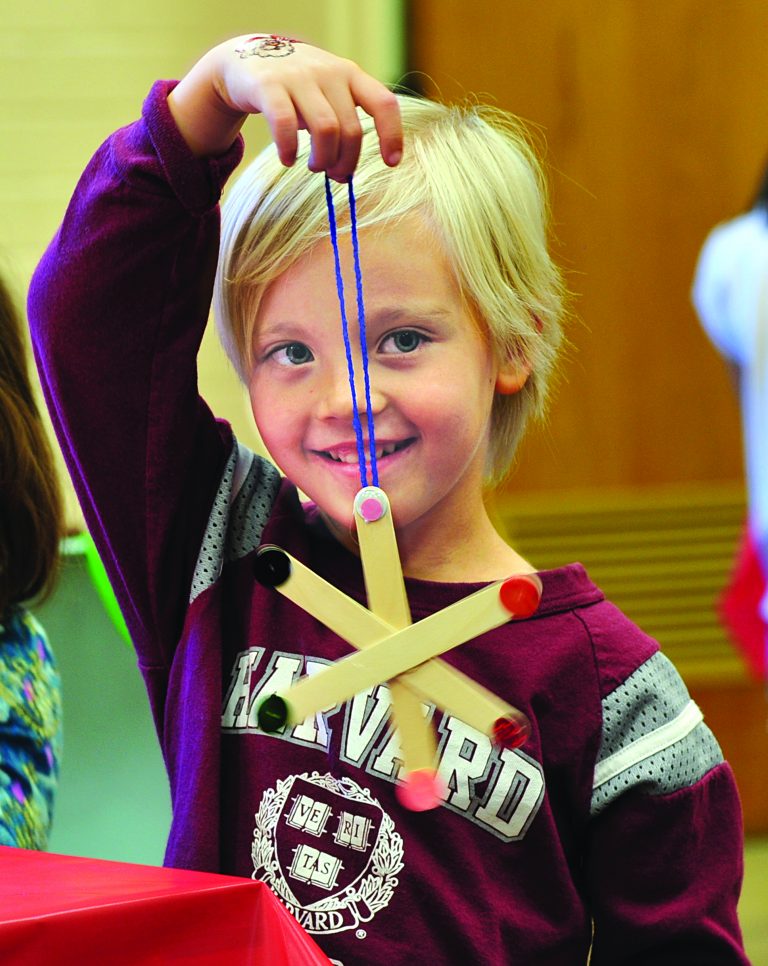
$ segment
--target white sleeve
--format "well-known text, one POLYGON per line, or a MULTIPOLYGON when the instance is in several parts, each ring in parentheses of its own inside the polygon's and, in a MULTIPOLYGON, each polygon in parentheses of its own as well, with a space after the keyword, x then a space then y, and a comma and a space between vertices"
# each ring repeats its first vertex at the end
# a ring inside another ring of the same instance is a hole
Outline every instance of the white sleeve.
POLYGON ((733 234, 729 225, 716 227, 706 239, 697 263, 692 292, 693 303, 703 327, 718 350, 728 359, 737 363, 741 363, 743 352, 739 330, 733 316, 733 289, 738 283, 733 273, 738 264, 738 256, 735 251, 733 234))
POLYGON ((752 366, 759 348, 768 283, 768 213, 762 209, 754 210, 718 226, 708 236, 700 254, 693 285, 693 302, 705 330, 716 347, 725 357, 743 368, 752 366))

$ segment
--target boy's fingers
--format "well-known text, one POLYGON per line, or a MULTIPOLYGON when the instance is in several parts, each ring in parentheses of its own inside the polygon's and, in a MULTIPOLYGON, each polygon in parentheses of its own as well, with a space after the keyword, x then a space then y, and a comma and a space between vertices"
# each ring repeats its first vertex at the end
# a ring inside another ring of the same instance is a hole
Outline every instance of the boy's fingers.
POLYGON ((361 72, 354 80, 352 90, 355 100, 373 120, 378 134, 382 157, 386 164, 393 166, 401 161, 403 150, 403 134, 399 103, 396 95, 370 76, 361 72))
POLYGON ((309 63, 310 70, 292 70, 283 74, 275 69, 268 73, 260 69, 255 96, 246 93, 247 104, 237 106, 244 111, 260 110, 269 125, 281 162, 290 167, 295 161, 298 148, 298 129, 307 129, 310 135, 311 149, 308 167, 313 171, 325 171, 336 180, 346 180, 353 174, 359 159, 362 137, 362 130, 357 111, 357 105, 374 120, 384 162, 394 167, 402 158, 403 136, 398 99, 393 93, 354 64, 333 59, 332 72, 323 61, 309 63))
POLYGON ((341 84, 334 87, 326 87, 324 91, 326 98, 333 108, 339 123, 339 136, 336 161, 326 169, 330 177, 340 181, 346 180, 353 174, 358 162, 362 143, 362 126, 349 90, 346 84, 341 84))
POLYGON ((298 134, 299 122, 294 104, 284 89, 278 85, 263 87, 260 97, 261 112, 268 124, 282 164, 290 167, 295 162, 298 149, 298 134))
POLYGON ((309 90, 294 91, 294 103, 311 137, 311 150, 308 166, 313 172, 326 171, 336 164, 339 152, 339 143, 341 135, 341 124, 334 108, 320 88, 315 87, 309 90))

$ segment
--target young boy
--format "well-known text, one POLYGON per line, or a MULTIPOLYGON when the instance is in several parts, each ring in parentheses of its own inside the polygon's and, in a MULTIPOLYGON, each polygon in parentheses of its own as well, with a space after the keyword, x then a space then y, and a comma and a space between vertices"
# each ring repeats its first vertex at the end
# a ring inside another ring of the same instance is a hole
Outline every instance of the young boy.
MULTIPOLYGON (((139 655, 170 777, 174 811, 166 863, 262 878, 339 963, 565 964, 592 963, 745 963, 735 909, 741 880, 741 814, 732 774, 675 671, 653 643, 609 604, 578 563, 541 574, 543 599, 533 619, 506 624, 450 652, 446 660, 529 716, 533 733, 522 750, 502 749, 455 717, 430 708, 447 798, 434 812, 409 812, 398 803, 399 744, 389 727, 387 688, 382 684, 274 736, 258 729, 261 699, 350 652, 349 646, 280 594, 254 580, 258 545, 275 543, 359 602, 365 599, 351 508, 359 480, 334 269, 321 171, 342 182, 355 171, 378 470, 391 503, 414 622, 462 598, 488 582, 535 569, 497 535, 482 504, 483 481, 505 472, 527 416, 541 406, 559 340, 560 284, 547 252, 539 169, 513 121, 397 98, 351 63, 282 37, 239 37, 208 52, 179 85, 155 84, 140 122, 114 134, 89 165, 32 285, 29 312, 48 402, 93 534, 107 565, 139 655), (231 357, 250 392, 256 424, 285 479, 266 461, 245 450, 197 396, 195 362, 217 270, 218 194, 241 155, 237 133, 247 113, 264 113, 277 148, 254 163, 228 201, 216 282, 217 318, 231 357), (312 142, 292 168, 302 126, 312 142)), ((348 292, 354 290, 350 237, 342 230, 338 245, 348 292)))

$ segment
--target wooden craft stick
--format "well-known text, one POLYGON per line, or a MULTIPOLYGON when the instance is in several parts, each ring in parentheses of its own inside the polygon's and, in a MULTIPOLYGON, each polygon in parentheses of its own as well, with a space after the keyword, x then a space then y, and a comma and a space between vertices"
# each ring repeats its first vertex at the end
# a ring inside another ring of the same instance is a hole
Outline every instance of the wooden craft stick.
POLYGON ((286 576, 271 584, 278 591, 299 606, 357 649, 366 648, 391 636, 393 628, 291 555, 276 547, 262 547, 259 557, 269 554, 281 555, 287 561, 286 576))
POLYGON ((344 702, 360 691, 396 677, 465 642, 507 622, 514 616, 502 603, 505 582, 486 587, 462 600, 378 642, 323 669, 311 677, 304 677, 290 689, 290 711, 292 723, 296 723, 332 704, 344 702))
MULTIPOLYGON (((346 595, 295 558, 278 548, 266 547, 261 551, 266 555, 274 554, 287 562, 284 574, 273 587, 331 629, 356 649, 361 650, 391 637, 395 630, 380 618, 346 595)), ((466 723, 489 735, 496 720, 521 714, 516 709, 438 658, 436 658, 400 676, 400 684, 412 691, 420 698, 456 715, 466 723)), ((292 705, 293 688, 285 692, 285 699, 292 705)))
POLYGON ((357 494, 354 504, 357 538, 360 551, 369 609, 388 624, 398 630, 411 625, 411 615, 406 593, 391 511, 386 493, 377 487, 366 487, 357 494))
POLYGON ((426 700, 435 703, 444 711, 455 716, 481 733, 492 736, 499 721, 508 720, 525 720, 520 711, 452 666, 438 659, 434 659, 397 678, 400 683, 426 700))
MULTIPOLYGON (((411 625, 411 615, 405 587, 389 501, 384 492, 377 487, 365 487, 357 494, 354 504, 356 527, 369 609, 378 617, 395 629, 399 630, 411 625)), ((397 679, 389 681, 393 723, 399 735, 401 753, 405 772, 434 770, 437 757, 437 747, 434 731, 426 720, 421 699, 397 679)))

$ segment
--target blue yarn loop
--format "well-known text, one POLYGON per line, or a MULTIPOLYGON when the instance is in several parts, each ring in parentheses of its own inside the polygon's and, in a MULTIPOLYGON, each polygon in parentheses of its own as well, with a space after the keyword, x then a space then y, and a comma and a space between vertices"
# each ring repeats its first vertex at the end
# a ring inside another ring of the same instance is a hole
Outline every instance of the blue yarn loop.
MULTIPOLYGON (((325 187, 331 242, 333 249, 336 281, 353 411, 353 422, 356 438, 361 485, 365 488, 368 484, 364 435, 358 407, 354 367, 345 300, 344 284, 341 269, 335 208, 330 180, 326 173, 325 187)), ((351 236, 353 251, 357 306, 364 387, 372 484, 378 487, 378 477, 374 428, 371 397, 362 276, 358 238, 356 205, 352 179, 350 178, 348 185, 351 236)))

